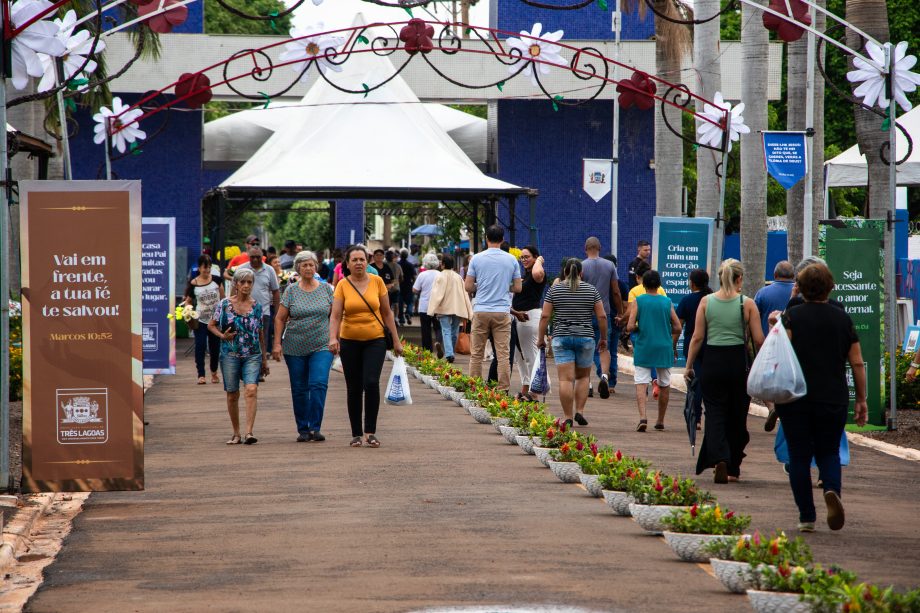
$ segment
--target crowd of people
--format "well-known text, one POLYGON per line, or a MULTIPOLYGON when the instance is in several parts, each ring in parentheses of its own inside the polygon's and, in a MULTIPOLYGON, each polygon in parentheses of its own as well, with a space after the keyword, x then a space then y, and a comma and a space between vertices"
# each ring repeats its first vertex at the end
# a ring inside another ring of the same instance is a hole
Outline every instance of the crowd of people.
POLYGON ((716 292, 705 269, 692 270, 687 279, 688 291, 676 306, 663 290, 660 274, 650 266, 650 243, 641 240, 625 281, 618 278, 616 256, 601 256, 602 245, 595 236, 584 241, 584 258, 566 258, 553 279, 537 247, 530 244, 512 256, 501 226, 486 228, 486 249, 462 258, 432 251, 423 255, 418 245, 400 251, 353 245, 324 259, 293 241, 286 241, 280 255, 261 250, 259 237, 247 236, 244 253, 230 261, 223 274, 205 254, 188 282, 184 300, 200 313, 195 335, 197 384, 207 384, 206 355, 212 384, 223 382, 233 432, 227 444, 253 444, 259 385, 270 372, 270 360, 287 363, 297 442, 325 441, 322 425, 331 368, 339 360, 345 381, 352 447, 380 447, 377 431, 382 370, 387 350, 401 356, 400 328, 418 317, 423 347, 454 363, 464 326, 469 337, 469 376, 492 380, 498 389, 511 393, 514 366, 520 379, 519 400, 537 400, 530 387, 536 371, 551 351, 559 399, 567 427, 587 426, 586 403, 596 390, 602 400, 614 395, 618 379, 617 345, 632 350, 639 433, 648 432, 648 402, 658 404, 654 430, 665 430, 679 337, 683 334, 689 427, 702 430, 696 474, 711 470, 715 484, 738 482, 749 439, 747 377, 754 356, 775 323, 781 319, 804 374, 808 394, 789 404, 772 406, 764 428, 771 432, 779 421, 777 444, 799 514, 799 530, 813 532, 816 518, 810 465, 816 464, 832 530, 844 525, 840 454, 850 397, 846 371, 849 364, 855 389, 855 422, 863 425, 867 418, 865 369, 854 325, 842 306, 829 298, 835 278, 821 258, 808 257, 795 267, 786 261, 776 264, 773 281, 751 298, 741 292, 745 272, 741 262, 728 258, 719 266, 716 292), (245 401, 245 428, 240 422, 240 387, 245 401))

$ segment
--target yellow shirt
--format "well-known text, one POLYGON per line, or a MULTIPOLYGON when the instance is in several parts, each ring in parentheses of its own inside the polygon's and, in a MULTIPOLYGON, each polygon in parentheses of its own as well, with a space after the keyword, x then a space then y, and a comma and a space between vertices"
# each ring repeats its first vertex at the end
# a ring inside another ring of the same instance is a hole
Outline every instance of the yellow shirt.
POLYGON ((381 323, 383 319, 380 312, 381 300, 388 300, 388 292, 383 279, 378 276, 369 275, 369 283, 364 293, 364 300, 346 278, 339 282, 334 291, 334 298, 344 302, 344 312, 339 335, 342 339, 363 341, 383 338, 384 332, 381 323), (365 299, 373 310, 373 314, 366 303, 365 299))
MULTIPOLYGON (((630 290, 628 296, 628 303, 634 302, 638 296, 646 293, 645 287, 641 285, 637 285, 630 290)), ((666 296, 666 294, 660 286, 658 289, 658 295, 666 296)))

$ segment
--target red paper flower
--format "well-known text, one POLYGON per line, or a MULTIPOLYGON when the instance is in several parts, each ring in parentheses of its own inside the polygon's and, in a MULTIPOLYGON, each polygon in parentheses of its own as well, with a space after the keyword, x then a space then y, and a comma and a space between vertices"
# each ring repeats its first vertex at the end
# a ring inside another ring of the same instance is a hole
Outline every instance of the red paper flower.
POLYGON ((399 39, 405 43, 405 49, 411 56, 421 51, 423 53, 429 53, 434 48, 432 38, 434 34, 434 28, 418 18, 413 18, 400 30, 399 39))
MULTIPOLYGON (((764 12, 762 16, 763 24, 768 30, 775 31, 780 39, 786 42, 793 42, 801 38, 804 32, 803 28, 784 20, 770 13, 764 12)), ((792 19, 808 26, 812 24, 808 6, 801 0, 788 0, 792 11, 792 19)), ((769 8, 778 13, 789 16, 786 6, 787 0, 770 0, 769 8)))
POLYGON ((210 80, 206 75, 199 73, 183 73, 175 87, 175 92, 177 97, 183 97, 189 95, 184 101, 189 108, 200 108, 212 99, 212 92, 210 88, 210 80))
MULTIPOLYGON (((146 24, 154 32, 163 34, 171 32, 175 26, 183 24, 187 20, 188 14, 188 9, 186 5, 170 8, 170 6, 179 4, 180 0, 165 0, 164 4, 165 12, 153 16, 146 20, 146 24)), ((160 2, 149 2, 138 7, 138 16, 143 17, 151 15, 160 9, 160 2)))
POLYGON ((619 103, 622 108, 630 108, 634 106, 641 110, 648 110, 654 107, 656 101, 651 95, 657 91, 657 87, 653 80, 651 80, 648 74, 640 71, 635 71, 632 75, 629 80, 620 81, 615 90, 620 93, 619 99, 619 103))

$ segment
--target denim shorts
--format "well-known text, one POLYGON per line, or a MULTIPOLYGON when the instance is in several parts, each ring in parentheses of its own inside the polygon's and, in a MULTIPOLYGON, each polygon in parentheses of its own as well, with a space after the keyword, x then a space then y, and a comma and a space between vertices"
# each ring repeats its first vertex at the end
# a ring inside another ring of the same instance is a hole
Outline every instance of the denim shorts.
POLYGON ((595 343, 594 339, 590 337, 568 336, 553 337, 552 346, 555 362, 558 364, 565 364, 574 362, 577 368, 587 368, 593 366, 593 359, 595 348, 595 343))
POLYGON ((229 393, 239 392, 239 383, 241 379, 244 385, 257 384, 261 373, 262 359, 261 354, 256 354, 251 356, 241 357, 236 355, 222 354, 220 358, 220 363, 224 386, 225 391, 229 393))

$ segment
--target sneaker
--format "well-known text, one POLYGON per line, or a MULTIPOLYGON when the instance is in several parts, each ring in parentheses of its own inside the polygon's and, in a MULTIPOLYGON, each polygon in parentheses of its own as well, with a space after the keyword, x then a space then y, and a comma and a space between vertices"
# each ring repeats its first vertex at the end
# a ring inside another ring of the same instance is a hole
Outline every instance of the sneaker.
POLYGON ((605 399, 610 398, 610 390, 607 376, 603 375, 599 381, 598 390, 600 398, 605 399))
POLYGON ((815 522, 798 522, 798 528, 799 532, 806 533, 815 533, 815 522))
POLYGON ((768 432, 772 432, 775 428, 777 422, 778 416, 774 408, 773 410, 770 410, 765 422, 764 427, 764 431, 768 432))
POLYGON ((435 352, 437 356, 438 360, 444 357, 444 352, 442 344, 439 342, 435 342, 434 345, 435 352))
MULTIPOLYGON (((573 421, 570 419, 568 419, 564 421, 564 422, 568 429, 572 429, 573 427, 573 421)), ((579 414, 576 414, 576 420, 578 415, 579 414)))
POLYGON ((594 396, 593 386, 590 386, 589 384, 588 396, 589 398, 593 398, 594 396))
POLYGON ((655 400, 659 397, 660 391, 660 387, 657 379, 652 380, 652 396, 655 400))
POLYGON ((296 442, 308 442, 312 440, 313 436, 311 432, 304 432, 306 433, 302 433, 297 437, 296 442))
POLYGON ((321 442, 326 440, 326 437, 319 431, 316 431, 312 432, 312 440, 316 442, 321 442))
POLYGON ((838 494, 832 490, 829 490, 824 493, 824 497, 827 507, 827 523, 829 528, 835 531, 843 528, 845 521, 844 509, 840 498, 838 494))
POLYGON ((582 414, 578 412, 576 412, 574 416, 574 419, 579 425, 584 426, 588 425, 588 422, 582 414))
POLYGON ((452 364, 455 360, 455 357, 453 356, 448 356, 446 359, 447 362, 452 364))

